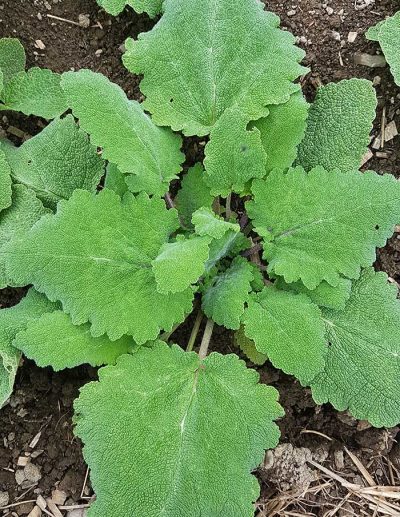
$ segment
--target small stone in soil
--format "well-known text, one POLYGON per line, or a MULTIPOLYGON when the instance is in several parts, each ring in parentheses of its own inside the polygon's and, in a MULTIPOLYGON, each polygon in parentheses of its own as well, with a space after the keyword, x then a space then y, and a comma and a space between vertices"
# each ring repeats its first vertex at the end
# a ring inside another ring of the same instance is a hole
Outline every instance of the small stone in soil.
POLYGON ((9 502, 9 493, 5 491, 0 491, 0 507, 7 506, 9 502))

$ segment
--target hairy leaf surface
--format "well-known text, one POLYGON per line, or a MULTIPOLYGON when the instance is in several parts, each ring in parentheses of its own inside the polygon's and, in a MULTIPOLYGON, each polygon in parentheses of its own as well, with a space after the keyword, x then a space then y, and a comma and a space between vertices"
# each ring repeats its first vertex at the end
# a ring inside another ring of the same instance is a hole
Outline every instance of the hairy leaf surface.
POLYGON ((367 268, 353 285, 351 296, 344 311, 324 310, 323 315, 326 325, 326 338, 329 343, 325 369, 311 384, 313 396, 317 403, 331 402, 338 410, 349 409, 353 416, 359 419, 367 420, 376 427, 391 427, 400 423, 400 407, 399 403, 400 383, 400 303, 397 299, 397 290, 395 286, 388 283, 386 274, 374 272, 372 268, 367 268))
POLYGON ((244 315, 245 335, 254 340, 257 350, 268 357, 275 367, 281 369, 286 373, 295 375, 303 385, 309 384, 316 375, 323 369, 327 349, 324 337, 324 326, 320 310, 307 296, 284 291, 279 291, 273 287, 265 287, 263 291, 252 296, 244 315))
POLYGON ((0 149, 0 212, 11 205, 12 201, 12 190, 11 183, 12 185, 11 174, 11 169, 6 157, 5 153, 0 149))
MULTIPOLYGON (((18 39, 14 38, 0 38, 0 68, 3 78, 3 88, 15 74, 25 70, 25 66, 26 60, 24 48, 18 39)), ((2 99, 1 91, 0 87, 0 99, 2 99)))
POLYGON ((208 236, 217 239, 222 238, 227 231, 240 232, 240 227, 238 224, 225 221, 223 218, 214 213, 212 209, 203 207, 197 210, 193 215, 192 220, 196 233, 201 236, 208 236))
POLYGON ((63 75, 62 85, 73 113, 79 120, 81 127, 90 134, 92 144, 103 148, 103 158, 117 165, 121 172, 127 175, 125 180, 132 192, 145 191, 149 194, 163 195, 168 189, 170 181, 175 178, 180 171, 184 156, 180 151, 181 139, 178 135, 173 134, 169 129, 157 127, 138 102, 129 100, 121 88, 102 75, 86 70, 75 72, 68 72, 63 75))
POLYGON ((259 352, 256 347, 254 341, 247 337, 245 334, 243 324, 238 330, 234 332, 234 342, 235 346, 239 348, 245 354, 248 359, 256 365, 263 365, 268 360, 268 356, 259 352))
POLYGON ((130 334, 139 345, 157 337, 161 329, 170 330, 174 324, 183 321, 185 314, 191 311, 193 294, 190 288, 179 294, 165 296, 157 292, 156 283, 151 266, 161 247, 179 226, 176 210, 167 210, 163 200, 142 194, 135 198, 129 193, 122 200, 113 192, 105 189, 97 195, 81 190, 76 190, 68 201, 61 201, 57 208, 57 214, 44 217, 28 232, 19 239, 14 239, 7 248, 6 254, 9 272, 16 281, 23 284, 33 283, 39 291, 45 292, 50 299, 61 301, 65 311, 71 315, 74 324, 92 323, 92 335, 96 337, 106 333, 113 341, 125 334, 130 334))
POLYGON ((161 10, 162 6, 163 0, 97 0, 97 3, 102 7, 109 13, 115 16, 121 13, 124 9, 126 5, 131 6, 137 13, 141 13, 145 12, 152 18, 159 14, 161 10))
POLYGON ((45 313, 40 317, 29 322, 26 329, 18 333, 13 343, 14 347, 21 351, 29 358, 34 360, 38 366, 44 367, 50 366, 56 371, 87 363, 93 366, 98 366, 106 364, 114 364, 119 356, 127 353, 133 349, 135 344, 131 337, 125 336, 115 341, 111 341, 105 336, 94 338, 90 332, 90 324, 75 326, 68 315, 59 310, 49 313, 45 313))
POLYGON ((248 212, 259 234, 264 237, 264 257, 269 263, 269 271, 283 278, 289 283, 301 280, 307 288, 313 289, 324 280, 334 286, 338 285, 341 274, 351 279, 358 278, 361 268, 371 265, 375 259, 375 248, 384 246, 388 237, 393 234, 395 224, 399 223, 400 205, 400 183, 388 175, 380 176, 372 172, 328 172, 318 167, 307 173, 299 167, 285 172, 275 170, 264 180, 254 180, 253 185, 254 201, 247 203, 248 212))
POLYGON ((273 420, 282 415, 275 389, 258 383, 259 376, 255 371, 247 369, 237 356, 213 353, 202 362, 196 353, 186 353, 176 346, 171 349, 164 343, 157 342, 152 349, 141 348, 132 356, 124 356, 118 360, 117 366, 103 368, 99 373, 100 381, 85 385, 75 406, 77 422, 76 433, 84 442, 84 456, 91 469, 91 477, 97 497, 89 512, 90 517, 116 517, 122 515, 147 515, 168 517, 209 516, 222 514, 251 517, 254 513, 253 503, 259 495, 258 481, 250 473, 263 459, 264 449, 274 447, 278 441, 279 431, 273 420))
POLYGON ((366 36, 368 39, 379 42, 380 46, 389 65, 394 78, 397 85, 400 86, 400 10, 394 16, 390 17, 371 28, 367 31, 366 36))
POLYGON ((344 171, 356 170, 360 168, 362 158, 366 151, 370 141, 370 134, 376 114, 377 101, 376 94, 371 82, 363 79, 350 79, 336 83, 331 83, 324 87, 319 88, 315 101, 310 107, 306 132, 298 153, 298 163, 308 170, 320 165, 328 170, 338 169, 344 171))

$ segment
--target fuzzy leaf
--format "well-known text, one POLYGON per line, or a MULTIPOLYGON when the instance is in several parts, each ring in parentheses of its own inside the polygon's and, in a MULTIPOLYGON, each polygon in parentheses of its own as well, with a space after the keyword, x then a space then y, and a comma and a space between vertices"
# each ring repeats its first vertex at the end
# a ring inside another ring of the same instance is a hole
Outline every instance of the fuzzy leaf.
POLYGON ((370 134, 376 114, 377 99, 376 94, 371 82, 363 79, 350 79, 336 83, 331 83, 319 89, 315 101, 310 107, 306 132, 298 153, 298 163, 308 170, 320 165, 328 170, 350 171, 359 169, 362 158, 366 151, 370 141, 370 134))
POLYGON ((249 302, 243 318, 245 326, 245 335, 254 341, 257 349, 261 353, 267 355, 275 367, 281 369, 286 373, 295 375, 303 385, 309 384, 316 375, 323 369, 327 347, 324 338, 324 326, 320 310, 307 296, 278 290, 272 287, 266 287, 262 292, 253 295, 249 302))
POLYGON ((51 366, 56 371, 87 363, 93 366, 98 366, 106 364, 114 364, 119 356, 130 352, 135 345, 131 337, 125 336, 116 341, 111 341, 105 336, 94 338, 90 332, 90 324, 75 326, 68 315, 59 310, 44 314, 39 318, 29 322, 26 329, 18 333, 12 345, 24 353, 29 359, 33 359, 39 367, 51 366))
POLYGON ((377 24, 376 26, 369 29, 366 34, 367 39, 378 41, 386 59, 391 69, 391 71, 397 85, 400 86, 400 10, 395 15, 377 24))
POLYGON ((15 285, 6 273, 5 266, 5 259, 3 249, 7 242, 13 237, 20 234, 29 229, 44 215, 50 211, 43 206, 41 201, 36 197, 34 192, 22 185, 13 185, 12 190, 12 205, 8 208, 0 213, 0 289, 4 288, 8 285, 15 285))
POLYGON ((31 289, 23 300, 17 305, 11 308, 0 310, 0 408, 2 407, 12 392, 16 373, 20 359, 21 353, 11 345, 17 333, 24 329, 30 320, 38 318, 45 313, 57 309, 58 305, 52 303, 44 296, 31 289))
POLYGON ((400 303, 397 299, 397 288, 387 282, 387 276, 383 273, 375 273, 372 268, 364 270, 359 280, 354 282, 351 295, 344 311, 324 310, 323 315, 326 325, 326 335, 329 345, 325 369, 311 384, 313 396, 317 403, 331 402, 338 410, 348 409, 358 419, 367 420, 376 427, 392 427, 400 423, 400 407, 399 403, 400 383, 400 303))
POLYGON ((242 251, 250 247, 250 243, 249 239, 245 237, 243 233, 229 230, 219 239, 213 239, 209 247, 209 258, 206 264, 206 271, 210 271, 223 257, 233 257, 242 251))
POLYGON ((192 217, 192 222, 195 227, 196 233, 201 236, 208 236, 217 239, 222 238, 226 232, 230 230, 236 232, 236 233, 240 231, 240 226, 237 224, 228 222, 214 213, 212 209, 203 207, 195 211, 192 217))
POLYGON ((44 291, 51 300, 61 300, 65 311, 71 315, 74 324, 92 323, 92 335, 98 337, 106 332, 113 341, 125 334, 131 335, 139 345, 157 337, 161 329, 170 330, 174 324, 183 321, 185 314, 192 309, 193 294, 191 288, 179 294, 166 296, 157 292, 155 279, 150 265, 158 254, 160 248, 179 225, 176 210, 166 210, 165 201, 142 194, 135 198, 129 193, 122 200, 113 192, 105 189, 96 195, 77 189, 68 201, 61 201, 57 208, 57 214, 44 217, 28 232, 8 245, 6 252, 9 272, 16 281, 23 284, 34 284, 39 291, 44 291))
POLYGON ((115 16, 121 13, 124 9, 126 5, 131 6, 138 14, 145 12, 152 18, 159 14, 161 10, 162 6, 163 0, 97 0, 97 3, 107 12, 115 16))
POLYGON ((240 349, 253 364, 261 366, 268 360, 268 356, 264 354, 259 353, 256 348, 254 341, 248 338, 245 334, 243 325, 238 330, 234 332, 234 343, 236 347, 240 349))
POLYGON ((202 362, 196 353, 186 353, 176 346, 171 349, 164 343, 157 342, 152 349, 141 348, 132 356, 123 356, 116 365, 103 368, 99 373, 100 382, 85 385, 75 406, 77 426, 76 433, 84 442, 84 456, 91 470, 91 478, 97 497, 89 512, 90 517, 114 517, 125 515, 176 517, 229 515, 253 517, 254 503, 259 493, 258 481, 250 473, 263 459, 264 449, 273 447, 278 443, 279 431, 273 420, 282 415, 275 389, 258 383, 259 376, 235 356, 213 353, 202 362))
POLYGON ((121 88, 108 80, 105 76, 86 70, 75 72, 68 72, 63 75, 62 84, 74 115, 79 118, 80 126, 90 134, 92 144, 103 148, 103 158, 117 165, 121 172, 127 175, 125 179, 131 192, 145 191, 149 194, 163 195, 168 190, 170 181, 175 178, 180 171, 184 156, 180 151, 181 139, 178 135, 173 134, 169 129, 157 127, 138 102, 129 100, 121 88))
POLYGON ((186 290, 190 285, 195 283, 205 271, 205 264, 208 259, 210 239, 206 237, 195 237, 190 239, 180 238, 175 242, 167 243, 162 246, 158 255, 152 262, 153 271, 157 284, 157 291, 164 294, 171 293, 178 293, 186 290))
POLYGON ((163 5, 164 15, 150 32, 140 34, 137 41, 127 39, 124 65, 135 74, 145 74, 140 86, 145 97, 144 108, 152 113, 157 124, 170 126, 175 130, 182 130, 185 135, 207 135, 226 109, 238 107, 248 122, 265 114, 265 105, 285 103, 297 88, 292 82, 306 70, 298 64, 304 56, 304 52, 294 46, 294 36, 278 29, 279 17, 263 10, 263 4, 257 0, 219 0, 166 0, 163 5))
POLYGON ((262 145, 267 155, 266 164, 266 171, 269 172, 274 168, 285 169, 291 166, 295 160, 297 155, 297 147, 303 139, 305 131, 309 105, 305 100, 300 90, 291 96, 289 100, 283 104, 268 107, 269 115, 260 119, 252 125, 260 131, 262 145))
POLYGON ((308 173, 299 167, 286 172, 275 170, 264 180, 254 180, 253 185, 254 201, 247 203, 248 212, 257 230, 264 238, 264 257, 269 262, 268 271, 282 277, 289 283, 301 280, 307 288, 313 289, 324 280, 334 286, 338 285, 341 274, 351 279, 358 278, 361 268, 371 265, 375 259, 375 248, 384 246, 388 237, 392 235, 400 216, 400 184, 393 176, 387 175, 380 176, 372 172, 328 172, 318 167, 308 173))
POLYGON ((25 142, 18 148, 9 148, 7 154, 8 159, 12 169, 12 177, 15 182, 23 184, 33 190, 47 207, 54 209, 59 199, 68 199, 74 190, 80 188, 95 192, 100 179, 104 172, 104 162, 97 154, 97 150, 89 142, 86 134, 77 127, 72 116, 69 115, 63 119, 54 119, 41 133, 25 142))
POLYGON ((181 184, 181 188, 174 200, 183 223, 187 226, 191 226, 191 219, 194 212, 201 207, 211 208, 215 197, 211 195, 209 188, 205 181, 205 177, 204 170, 201 164, 197 163, 194 167, 190 168, 187 173, 183 177, 181 184))
POLYGON ((337 286, 333 287, 324 281, 312 290, 306 288, 300 281, 289 284, 285 282, 283 278, 279 278, 275 281, 274 286, 279 289, 292 291, 305 294, 315 303, 320 306, 332 309, 344 310, 346 303, 350 296, 351 288, 352 284, 350 280, 341 277, 337 286))
POLYGON ((125 181, 125 179, 127 176, 120 172, 118 168, 115 164, 109 163, 106 169, 106 174, 104 186, 109 189, 112 190, 116 193, 122 198, 128 191, 128 187, 125 181))
POLYGON ((55 118, 65 112, 68 107, 65 96, 60 86, 60 75, 53 72, 47 69, 42 69, 34 67, 26 72, 20 72, 14 75, 11 79, 5 86, 3 96, 4 106, 0 106, 0 109, 19 111, 27 115, 34 115, 49 119, 55 118))
POLYGON ((229 329, 238 329, 240 326, 240 320, 244 312, 244 305, 248 302, 251 289, 251 282, 253 279, 253 267, 248 261, 241 257, 236 257, 229 268, 224 272, 217 275, 213 280, 212 284, 207 289, 202 298, 202 308, 207 317, 212 319, 219 325, 224 326, 229 329))
POLYGON ((12 190, 11 183, 12 185, 11 176, 11 169, 4 152, 0 148, 0 212, 11 205, 12 201, 12 190))
MULTIPOLYGON (((7 84, 14 75, 25 70, 26 58, 24 48, 18 39, 14 38, 0 38, 0 68, 3 78, 3 86, 7 84)), ((0 99, 2 99, 1 92, 0 88, 0 99)))

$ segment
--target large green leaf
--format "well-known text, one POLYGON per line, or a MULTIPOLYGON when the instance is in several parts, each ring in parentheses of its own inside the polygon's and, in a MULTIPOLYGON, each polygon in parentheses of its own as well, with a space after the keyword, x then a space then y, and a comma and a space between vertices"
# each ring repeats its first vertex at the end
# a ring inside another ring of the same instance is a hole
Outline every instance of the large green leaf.
POLYGON ((51 300, 60 300, 65 311, 71 315, 73 323, 78 325, 90 321, 92 325, 92 335, 98 337, 106 332, 113 341, 125 334, 130 334, 139 345, 157 337, 161 329, 170 330, 174 324, 183 321, 185 314, 191 311, 193 294, 190 288, 181 293, 166 296, 158 293, 151 263, 157 256, 161 247, 179 226, 177 210, 167 210, 163 200, 142 194, 135 198, 128 192, 122 201, 114 192, 105 189, 97 195, 81 190, 76 190, 68 201, 59 201, 56 215, 45 216, 29 231, 8 245, 6 251, 8 271, 14 280, 23 284, 34 284, 39 291, 44 292, 51 300))
POLYGON ((164 0, 97 0, 97 3, 102 7, 109 13, 116 16, 122 12, 126 5, 131 6, 136 12, 141 13, 145 12, 149 14, 150 17, 154 17, 160 13, 163 1, 164 0))
POLYGON ((277 401, 276 389, 258 383, 258 373, 248 369, 236 356, 213 353, 202 362, 196 353, 186 353, 176 346, 171 349, 164 343, 158 342, 152 349, 143 348, 132 356, 123 356, 114 367, 103 368, 99 373, 100 381, 85 385, 75 406, 77 426, 76 433, 84 442, 84 456, 91 470, 91 478, 97 497, 89 511, 89 517, 117 517, 129 515, 175 517, 228 515, 253 517, 254 503, 260 493, 256 478, 249 473, 263 460, 264 449, 273 447, 278 443, 279 431, 273 420, 283 415, 277 401))
POLYGON ((192 215, 192 222, 195 227, 196 233, 201 236, 209 236, 215 239, 221 239, 227 231, 239 232, 240 228, 239 224, 229 222, 214 213, 212 209, 204 207, 201 207, 192 215))
POLYGON ((89 142, 86 134, 77 127, 72 116, 69 115, 63 119, 54 119, 41 133, 25 142, 18 148, 11 147, 5 150, 12 169, 12 177, 15 182, 23 184, 33 190, 46 206, 54 209, 59 199, 68 199, 74 190, 78 188, 89 190, 94 192, 104 172, 104 162, 97 154, 97 150, 89 142))
POLYGON ((336 83, 331 83, 319 89, 315 100, 310 108, 306 132, 298 153, 298 163, 308 170, 320 165, 328 170, 336 170, 349 171, 359 169, 364 155, 370 142, 370 134, 376 114, 377 99, 376 94, 371 82, 363 79, 350 79, 336 83))
POLYGON ((11 169, 6 157, 5 153, 0 149, 0 212, 11 205, 12 201, 12 190, 11 183, 12 185, 11 174, 11 169))
POLYGON ((304 56, 304 52, 294 46, 294 36, 278 29, 279 19, 276 15, 263 11, 263 4, 258 0, 165 0, 163 7, 164 13, 161 19, 151 31, 140 35, 137 41, 130 39, 126 42, 127 51, 124 57, 124 62, 128 69, 137 74, 145 74, 140 86, 145 97, 144 107, 152 113, 157 124, 170 126, 175 130, 183 130, 185 135, 207 135, 227 109, 234 108, 240 111, 248 122, 266 114, 264 106, 286 102, 297 87, 292 83, 305 69, 298 64, 304 56))
POLYGON ((248 212, 257 230, 264 238, 264 257, 269 262, 268 270, 279 276, 283 276, 288 284, 301 279, 307 288, 313 289, 324 280, 334 286, 339 283, 341 274, 351 279, 358 278, 361 268, 371 265, 375 258, 375 248, 384 246, 400 218, 400 184, 393 176, 387 175, 380 176, 372 172, 363 174, 359 172, 328 172, 318 167, 307 173, 299 167, 286 172, 275 170, 264 180, 254 180, 253 185, 254 201, 247 203, 248 212))
POLYGON ((400 87, 400 10, 394 15, 379 23, 374 27, 372 27, 367 31, 366 36, 369 40, 378 41, 386 59, 390 67, 396 83, 400 87))
POLYGON ((157 127, 138 102, 129 100, 121 88, 108 80, 105 76, 86 70, 75 72, 68 72, 63 75, 62 85, 73 113, 79 120, 80 126, 90 134, 92 144, 103 148, 103 158, 117 165, 121 172, 127 175, 125 180, 132 192, 145 191, 149 194, 163 195, 168 190, 170 181, 175 178, 180 171, 184 156, 180 151, 181 139, 178 135, 173 134, 169 129, 157 127))
POLYGON ((32 359, 41 367, 50 366, 56 371, 87 363, 93 366, 98 366, 106 364, 113 364, 119 356, 133 350, 135 344, 131 337, 125 336, 113 342, 105 336, 94 338, 90 332, 90 324, 75 326, 68 315, 60 310, 55 310, 54 312, 46 313, 39 317, 28 322, 26 330, 19 332, 13 342, 13 346, 24 353, 28 358, 32 359))
MULTIPOLYGON (((14 38, 0 38, 0 68, 3 78, 3 86, 7 84, 12 77, 19 72, 24 71, 25 69, 26 58, 24 49, 18 39, 14 38)), ((0 87, 0 99, 2 99, 1 91, 0 87)))
POLYGON ((306 295, 277 290, 273 287, 265 287, 263 291, 253 295, 242 319, 245 325, 245 335, 253 340, 259 352, 268 356, 274 366, 281 369, 286 373, 295 375, 303 385, 309 384, 312 380, 323 368, 327 349, 324 338, 324 326, 319 309, 306 295))
POLYGON ((400 423, 400 405, 399 401, 400 389, 400 303, 397 299, 397 287, 387 282, 387 276, 383 273, 376 273, 369 267, 353 285, 351 296, 344 311, 324 310, 323 315, 326 326, 326 337, 329 343, 325 369, 311 384, 314 399, 319 403, 331 402, 338 410, 348 409, 356 418, 366 420, 378 427, 386 426, 391 427, 400 423))
POLYGON ((0 310, 0 409, 11 394, 21 354, 17 349, 11 345, 17 333, 24 329, 30 320, 38 318, 45 313, 57 309, 58 305, 50 302, 47 298, 31 289, 23 300, 17 305, 11 308, 0 310))

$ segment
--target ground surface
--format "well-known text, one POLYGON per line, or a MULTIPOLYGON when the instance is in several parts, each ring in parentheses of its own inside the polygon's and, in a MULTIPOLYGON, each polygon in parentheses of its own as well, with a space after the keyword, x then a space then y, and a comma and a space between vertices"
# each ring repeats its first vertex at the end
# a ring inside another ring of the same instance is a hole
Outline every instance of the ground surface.
MULTIPOLYGON (((371 484, 392 485, 400 483, 400 449, 395 440, 400 437, 399 428, 378 430, 370 428, 365 422, 357 422, 345 413, 336 413, 330 406, 316 407, 308 391, 303 389, 289 377, 267 366, 259 369, 262 380, 279 388, 286 415, 280 423, 283 447, 275 453, 273 469, 260 469, 259 474, 262 486, 258 515, 312 515, 319 516, 400 515, 383 501, 377 514, 376 504, 343 488, 343 479, 359 485, 367 484, 369 471, 371 484), (308 467, 306 461, 311 459, 326 466, 332 474, 308 467), (361 459, 366 470, 352 460, 345 448, 361 459), (340 474, 342 481, 332 478, 334 473, 340 474)), ((72 404, 81 385, 96 377, 96 370, 83 367, 56 374, 49 370, 40 370, 27 360, 19 370, 15 394, 0 415, 0 506, 10 503, 16 505, 4 511, 4 515, 28 515, 34 506, 33 502, 18 504, 24 501, 35 500, 38 494, 48 497, 55 488, 65 492, 67 499, 64 505, 85 504, 91 496, 90 483, 85 481, 86 469, 81 453, 81 444, 73 437, 72 404), (33 464, 41 469, 37 479, 17 484, 18 458, 31 454, 33 464)), ((86 67, 103 73, 122 86, 130 96, 139 99, 138 79, 127 73, 121 64, 121 46, 126 38, 152 27, 153 22, 130 11, 117 18, 111 18, 99 9, 94 0, 0 0, 0 36, 15 36, 20 38, 26 48, 29 65, 48 67, 58 72, 86 67), (90 27, 84 28, 68 21, 77 22, 81 14, 89 15, 90 27), (51 16, 62 17, 65 21, 57 20, 51 16)), ((379 100, 378 115, 373 135, 380 135, 383 108, 388 122, 393 119, 400 125, 400 96, 386 68, 374 69, 354 64, 355 54, 364 52, 374 54, 377 50, 375 44, 366 42, 363 34, 369 26, 400 9, 398 1, 334 0, 323 3, 313 0, 294 0, 290 2, 266 1, 268 8, 281 15, 283 26, 294 33, 307 53, 306 63, 312 71, 304 80, 304 90, 308 98, 313 98, 317 85, 355 76, 375 80, 379 100), (349 33, 358 32, 354 42, 349 42, 349 33)), ((400 157, 399 136, 375 152, 365 167, 400 175, 400 157)), ((386 271, 395 281, 400 281, 400 241, 395 234, 385 249, 379 251, 376 267, 386 271)), ((40 130, 37 120, 13 115, 0 119, 2 130, 15 140, 15 127, 31 136, 40 130)), ((225 351, 232 350, 230 334, 217 329, 214 335, 213 348, 225 351)), ((0 294, 0 307, 7 307, 17 302, 22 293, 4 289, 0 294)), ((190 163, 198 151, 196 141, 187 143, 190 163)), ((189 329, 183 329, 174 336, 179 343, 186 344, 189 329)), ((271 454, 267 454, 266 467, 272 463, 271 454)))

